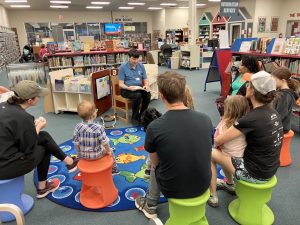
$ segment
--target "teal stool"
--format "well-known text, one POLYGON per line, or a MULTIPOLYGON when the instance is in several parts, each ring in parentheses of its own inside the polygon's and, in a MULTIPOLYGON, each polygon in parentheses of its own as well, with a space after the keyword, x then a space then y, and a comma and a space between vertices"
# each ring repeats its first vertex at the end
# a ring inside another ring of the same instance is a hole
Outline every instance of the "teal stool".
POLYGON ((209 190, 208 189, 205 193, 198 197, 186 199, 171 199, 173 198, 168 199, 169 205, 169 209, 170 217, 167 221, 165 225, 207 225, 209 224, 207 220, 205 215, 206 203, 209 198, 210 194, 209 190))
POLYGON ((228 209, 231 216, 234 220, 240 224, 245 225, 270 225, 274 223, 274 215, 271 209, 265 204, 271 200, 271 198, 273 189, 277 183, 277 179, 274 175, 269 182, 262 184, 255 184, 238 180, 236 188, 236 194, 238 197, 238 199, 233 200, 229 205, 228 209))

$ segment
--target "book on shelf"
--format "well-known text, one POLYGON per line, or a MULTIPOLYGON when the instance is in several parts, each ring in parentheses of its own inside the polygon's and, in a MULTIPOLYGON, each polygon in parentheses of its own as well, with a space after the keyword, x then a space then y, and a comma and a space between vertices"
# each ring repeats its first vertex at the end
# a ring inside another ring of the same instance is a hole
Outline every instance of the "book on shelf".
POLYGON ((285 39, 283 38, 276 38, 274 42, 274 43, 271 53, 274 54, 281 54, 283 51, 285 43, 285 39))
POLYGON ((284 51, 285 54, 289 54, 296 55, 300 53, 300 38, 289 38, 286 43, 284 51))

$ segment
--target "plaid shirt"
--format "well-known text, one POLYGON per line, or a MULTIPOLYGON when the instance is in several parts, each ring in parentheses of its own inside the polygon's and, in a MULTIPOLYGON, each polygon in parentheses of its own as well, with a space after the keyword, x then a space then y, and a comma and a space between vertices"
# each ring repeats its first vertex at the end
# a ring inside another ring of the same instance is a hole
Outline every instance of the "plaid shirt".
POLYGON ((79 147, 80 151, 79 151, 78 155, 80 158, 89 159, 94 160, 92 159, 97 159, 105 155, 106 154, 104 146, 105 144, 109 143, 109 138, 107 137, 103 126, 96 122, 86 122, 82 121, 84 122, 79 123, 75 126, 73 138, 73 143, 80 146, 79 147))

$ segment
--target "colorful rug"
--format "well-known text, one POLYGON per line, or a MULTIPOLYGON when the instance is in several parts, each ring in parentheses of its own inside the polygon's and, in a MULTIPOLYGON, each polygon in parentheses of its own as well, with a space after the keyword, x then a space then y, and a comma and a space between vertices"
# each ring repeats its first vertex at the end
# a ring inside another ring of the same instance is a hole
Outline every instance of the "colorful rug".
MULTIPOLYGON (((47 196, 48 199, 56 203, 70 208, 89 211, 104 211, 102 212, 127 210, 135 208, 134 199, 138 196, 145 196, 148 186, 148 180, 144 178, 144 172, 146 165, 146 161, 148 154, 144 149, 145 133, 141 127, 131 127, 129 128, 106 130, 107 135, 110 140, 110 146, 114 149, 114 153, 117 161, 120 174, 113 176, 114 182, 119 192, 118 197, 114 203, 105 208, 95 210, 86 208, 80 204, 79 199, 81 187, 81 178, 78 170, 72 173, 68 173, 67 169, 64 163, 52 156, 48 174, 48 179, 56 178, 60 180, 60 188, 47 196)), ((77 152, 73 145, 72 140, 68 140, 60 145, 60 147, 67 155, 77 155, 77 152)), ((162 194, 161 195, 160 202, 165 202, 166 200, 162 194)), ((222 171, 218 168, 219 178, 222 178, 222 171)), ((37 183, 37 176, 35 173, 35 183, 37 183)))

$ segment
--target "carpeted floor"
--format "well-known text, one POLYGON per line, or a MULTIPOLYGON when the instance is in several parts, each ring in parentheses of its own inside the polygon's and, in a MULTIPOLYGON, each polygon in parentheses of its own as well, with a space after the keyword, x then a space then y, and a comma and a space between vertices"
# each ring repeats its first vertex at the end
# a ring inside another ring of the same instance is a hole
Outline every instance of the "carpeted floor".
MULTIPOLYGON (((137 210, 133 210, 101 213, 76 210, 61 206, 46 199, 36 200, 33 210, 25 216, 26 224, 35 225, 128 225, 148 225, 149 221, 145 218, 143 214, 137 210)), ((299 171, 300 167, 300 135, 296 132, 291 144, 291 151, 293 162, 291 166, 283 168, 279 168, 277 173, 278 183, 274 190, 269 206, 273 210, 275 217, 274 225, 294 225, 299 224, 300 218, 300 206, 299 202, 300 196, 299 186, 300 180, 300 175, 299 171)), ((218 113, 215 106, 214 101, 220 92, 220 85, 218 82, 208 84, 206 92, 203 92, 207 70, 196 70, 192 71, 186 70, 178 70, 178 72, 186 76, 187 82, 191 88, 193 93, 195 104, 195 109, 209 115, 214 125, 218 124, 219 118, 218 113)), ((53 137, 57 143, 62 143, 71 138, 75 124, 79 122, 80 118, 75 113, 65 113, 61 114, 43 113, 43 101, 38 105, 28 110, 33 115, 37 117, 44 116, 47 120, 47 125, 46 129, 53 137)), ((220 191, 218 194, 220 203, 220 207, 216 209, 207 206, 206 211, 206 215, 210 225, 234 225, 236 224, 231 218, 228 213, 228 204, 235 198, 227 193, 220 191)), ((26 182, 25 193, 35 196, 36 192, 35 188, 32 182, 33 173, 29 173, 25 178, 26 182)), ((164 223, 169 215, 167 203, 158 205, 158 216, 164 223)), ((150 106, 155 107, 164 114, 165 110, 160 99, 150 102, 150 106)), ((6 74, 0 72, 0 85, 8 85, 6 74)), ((119 128, 129 126, 118 121, 117 126, 119 128)), ((164 67, 159 67, 159 73, 163 72, 168 69, 164 67)), ((16 224, 13 222, 7 224, 11 225, 16 224)))

